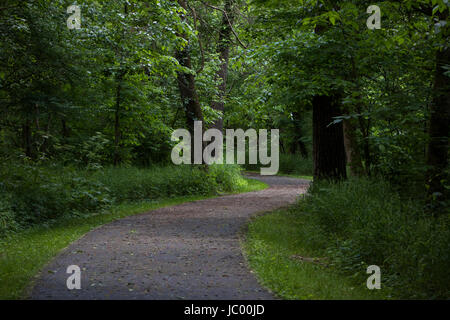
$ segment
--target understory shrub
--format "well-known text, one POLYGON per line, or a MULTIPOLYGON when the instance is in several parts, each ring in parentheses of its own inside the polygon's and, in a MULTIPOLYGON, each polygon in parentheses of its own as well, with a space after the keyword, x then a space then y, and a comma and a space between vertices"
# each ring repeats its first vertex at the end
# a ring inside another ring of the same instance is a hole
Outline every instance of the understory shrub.
POLYGON ((12 231, 16 231, 18 228, 18 226, 15 220, 15 216, 13 210, 12 212, 11 204, 9 199, 7 199, 6 194, 1 194, 0 197, 0 235, 5 234, 6 234, 12 231))
POLYGON ((308 227, 302 230, 308 232, 308 237, 302 236, 307 246, 320 250, 331 259, 333 265, 343 272, 353 275, 361 281, 367 278, 366 269, 368 265, 377 265, 381 268, 382 280, 382 287, 391 289, 396 296, 406 298, 450 298, 450 222, 449 215, 433 217, 423 209, 425 205, 418 200, 401 198, 386 181, 361 178, 338 183, 315 183, 304 200, 300 201, 294 210, 297 214, 306 215, 308 227))
MULTIPOLYGON (((279 161, 279 173, 312 176, 313 174, 313 163, 312 158, 302 158, 300 154, 280 154, 279 161)), ((261 166, 266 167, 266 166, 259 164, 245 164, 244 167, 247 170, 252 170, 259 171, 261 166)))
POLYGON ((99 170, 82 170, 71 167, 43 166, 16 164, 0 165, 0 237, 11 231, 39 224, 49 223, 63 216, 84 215, 100 211, 112 204, 126 202, 146 200, 150 201, 179 196, 200 195, 210 195, 234 191, 247 182, 240 176, 240 169, 238 165, 210 166, 207 171, 203 168, 187 166, 175 166, 142 168, 130 167, 116 168, 112 167, 99 170))
POLYGON ((0 186, 1 192, 8 196, 10 200, 10 207, 14 214, 14 220, 21 226, 27 226, 50 221, 67 214, 86 212, 92 212, 110 204, 110 200, 107 188, 97 181, 88 179, 80 175, 80 171, 73 168, 41 167, 30 165, 9 164, 8 166, 2 166, 1 171, 2 182, 0 186))

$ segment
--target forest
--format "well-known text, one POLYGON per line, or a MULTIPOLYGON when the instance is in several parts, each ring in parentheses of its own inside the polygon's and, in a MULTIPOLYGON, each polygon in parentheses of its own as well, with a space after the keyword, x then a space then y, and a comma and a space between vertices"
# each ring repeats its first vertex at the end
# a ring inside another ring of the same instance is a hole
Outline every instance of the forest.
POLYGON ((195 200, 232 197, 249 192, 267 192, 272 202, 283 198, 272 185, 283 177, 309 184, 289 206, 251 219, 242 250, 259 283, 282 299, 450 299, 450 177, 449 160, 450 96, 450 2, 446 0, 402 0, 394 1, 336 0, 1 0, 0 11, 0 299, 23 299, 33 277, 61 250, 94 228, 138 213, 195 200), (171 135, 176 129, 185 129, 194 134, 194 123, 201 121, 204 130, 215 129, 225 134, 227 129, 279 130, 279 169, 276 177, 258 179, 261 162, 174 164, 170 157, 177 142, 171 135), (374 264, 381 269, 381 290, 366 289, 367 267, 374 264))

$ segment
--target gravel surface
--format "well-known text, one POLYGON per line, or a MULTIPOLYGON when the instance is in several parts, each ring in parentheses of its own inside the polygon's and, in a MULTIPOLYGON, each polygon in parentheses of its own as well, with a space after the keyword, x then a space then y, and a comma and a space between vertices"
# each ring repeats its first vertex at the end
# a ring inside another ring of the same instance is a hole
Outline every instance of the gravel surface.
POLYGON ((241 250, 239 233, 252 215, 282 207, 295 202, 296 198, 307 189, 309 181, 285 177, 251 175, 271 186, 261 191, 225 196, 157 209, 147 213, 131 216, 102 226, 90 232, 66 248, 51 262, 45 267, 37 278, 31 292, 31 299, 230 299, 274 299, 273 295, 259 285, 253 273, 249 270, 241 250), (69 290, 65 284, 70 275, 65 272, 69 265, 78 265, 81 269, 81 290, 69 290))

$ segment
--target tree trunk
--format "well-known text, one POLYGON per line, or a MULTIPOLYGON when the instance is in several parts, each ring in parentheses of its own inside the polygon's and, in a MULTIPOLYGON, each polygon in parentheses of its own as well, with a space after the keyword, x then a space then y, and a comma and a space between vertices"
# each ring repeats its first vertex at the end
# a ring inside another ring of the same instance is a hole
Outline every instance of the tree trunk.
MULTIPOLYGON (((195 84, 195 76, 191 73, 178 72, 177 78, 181 101, 185 111, 187 127, 193 138, 194 130, 194 121, 203 121, 203 116, 201 106, 198 97, 195 84)), ((189 43, 182 49, 177 50, 176 54, 176 58, 180 65, 187 68, 192 69, 191 57, 190 56, 190 45, 189 40, 184 33, 181 37, 185 38, 189 43)), ((180 6, 187 10, 187 5, 185 0, 177 0, 180 6)), ((191 154, 191 159, 193 164, 194 154, 194 140, 192 137, 191 154)), ((186 16, 182 15, 182 20, 186 20, 186 16)))
POLYGON ((67 125, 66 121, 63 117, 61 120, 62 131, 61 129, 61 134, 63 138, 64 143, 68 142, 66 141, 69 136, 69 129, 67 125))
MULTIPOLYGON (((179 90, 182 103, 183 107, 185 111, 188 129, 193 133, 194 121, 203 121, 203 116, 196 90, 195 82, 195 78, 192 74, 188 73, 179 72, 177 76, 179 90)), ((190 57, 188 52, 188 48, 177 52, 176 57, 180 64, 185 67, 190 68, 191 66, 191 62, 190 57)))
POLYGON ((430 138, 428 146, 427 159, 427 163, 430 167, 427 173, 427 178, 429 185, 428 193, 431 201, 436 198, 444 200, 447 196, 443 183, 445 170, 448 164, 448 156, 450 117, 450 88, 449 77, 444 74, 446 70, 443 67, 450 64, 450 51, 448 47, 436 53, 436 70, 434 84, 434 90, 433 103, 431 104, 430 113, 429 134, 430 138))
POLYGON ((124 72, 122 72, 118 75, 117 79, 116 98, 116 102, 114 118, 114 156, 113 160, 114 166, 115 166, 119 165, 121 161, 120 152, 120 145, 121 133, 120 122, 121 102, 121 98, 122 82, 124 74, 124 72))
MULTIPOLYGON (((226 94, 228 72, 229 52, 231 41, 232 30, 232 26, 234 18, 232 11, 232 0, 225 0, 224 10, 227 14, 223 13, 221 27, 219 33, 219 40, 217 49, 217 53, 219 54, 220 63, 220 67, 216 76, 221 82, 218 88, 218 100, 212 102, 212 108, 223 113, 224 111, 224 101, 226 94)), ((213 123, 213 128, 223 131, 223 115, 213 123)))
MULTIPOLYGON (((362 175, 364 172, 360 151, 356 137, 356 120, 352 119, 347 119, 343 121, 344 141, 347 162, 350 166, 350 171, 351 175, 356 176, 362 175)), ((359 72, 358 72, 356 59, 352 55, 351 60, 351 76, 348 80, 354 82, 354 92, 351 94, 356 94, 356 102, 354 106, 348 106, 349 109, 345 111, 351 114, 355 110, 361 115, 362 111, 362 101, 360 81, 359 72)), ((360 115, 359 120, 359 124, 365 138, 364 150, 366 159, 366 164, 368 164, 367 171, 368 175, 370 171, 370 159, 368 139, 368 133, 366 136, 363 127, 363 120, 360 115)), ((367 134, 369 131, 369 127, 367 127, 367 134)))
POLYGON ((25 123, 22 128, 23 134, 23 138, 25 154, 27 157, 31 158, 33 157, 31 145, 31 135, 30 120, 27 118, 25 123))
POLYGON ((318 96, 314 96, 312 101, 313 107, 313 145, 314 167, 314 180, 338 180, 346 178, 346 157, 344 145, 343 129, 342 122, 329 125, 334 121, 333 117, 341 115, 339 103, 339 99, 336 95, 332 96, 327 96, 322 95, 318 96))
MULTIPOLYGON (((120 153, 121 133, 120 119, 121 109, 121 100, 122 86, 122 82, 125 76, 128 72, 126 68, 122 69, 122 67, 117 77, 116 98, 116 102, 114 118, 114 155, 113 162, 114 166, 118 166, 122 161, 120 153)), ((128 13, 128 6, 126 2, 124 5, 124 14, 127 15, 128 13)), ((120 58, 122 61, 122 56, 120 58)))

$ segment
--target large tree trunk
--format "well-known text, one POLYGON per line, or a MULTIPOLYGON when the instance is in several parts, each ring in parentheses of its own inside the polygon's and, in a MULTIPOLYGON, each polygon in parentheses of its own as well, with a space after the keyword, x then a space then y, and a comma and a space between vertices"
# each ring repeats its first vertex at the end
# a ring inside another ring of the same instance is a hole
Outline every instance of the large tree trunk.
MULTIPOLYGON (((232 31, 232 25, 234 18, 232 11, 232 0, 225 0, 224 10, 227 14, 223 13, 221 27, 219 33, 219 40, 217 49, 217 53, 219 54, 220 63, 220 67, 217 74, 217 77, 221 82, 218 89, 218 100, 212 102, 212 108, 223 113, 224 111, 224 102, 226 95, 227 82, 228 72, 229 52, 230 48, 232 31)), ((223 132, 223 116, 222 116, 213 123, 213 127, 223 132)))
MULTIPOLYGON (((122 82, 128 71, 124 68, 122 68, 117 76, 116 98, 116 102, 114 118, 114 155, 113 162, 115 167, 120 164, 122 160, 120 155, 121 139, 122 136, 120 123, 121 107, 122 82)), ((128 13, 128 7, 126 2, 124 5, 124 14, 127 15, 128 13)))
POLYGON ((430 109, 431 113, 429 127, 429 132, 430 138, 428 146, 427 163, 430 167, 427 176, 429 186, 428 193, 431 199, 438 197, 443 200, 447 195, 442 181, 444 180, 444 171, 448 164, 448 156, 450 117, 450 88, 449 77, 444 74, 446 70, 443 67, 450 64, 450 52, 449 47, 437 52, 436 59, 437 62, 434 85, 434 93, 433 102, 430 109))
MULTIPOLYGON (((196 90, 195 82, 195 78, 193 74, 187 73, 179 72, 177 76, 179 90, 182 103, 185 111, 188 129, 193 133, 194 125, 194 121, 203 121, 203 116, 196 90)), ((191 61, 189 53, 187 47, 182 50, 177 52, 176 58, 183 67, 191 68, 191 61)))
POLYGON ((341 115, 338 96, 327 96, 321 95, 319 96, 314 96, 312 101, 313 107, 313 145, 314 167, 314 180, 321 180, 325 179, 330 180, 338 180, 346 178, 346 157, 344 145, 343 129, 342 122, 330 125, 334 121, 333 117, 341 115))
MULTIPOLYGON (((195 76, 191 73, 178 72, 177 78, 181 101, 186 114, 187 127, 193 138, 194 130, 194 121, 203 121, 203 116, 201 106, 198 97, 195 84, 195 76)), ((176 58, 180 65, 187 68, 192 69, 192 63, 191 63, 189 39, 184 35, 180 35, 188 41, 188 44, 182 49, 177 50, 176 54, 176 58)), ((192 163, 194 158, 194 140, 192 137, 191 154, 192 163)), ((178 0, 179 5, 185 9, 187 9, 186 1, 182 0, 178 0)), ((184 20, 187 18, 183 15, 180 17, 184 20)))

